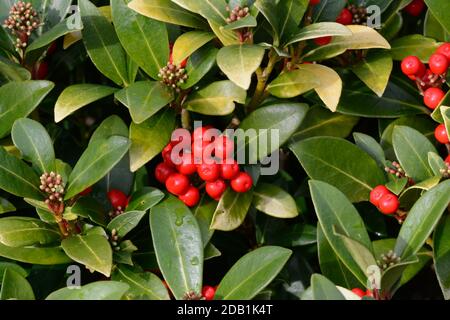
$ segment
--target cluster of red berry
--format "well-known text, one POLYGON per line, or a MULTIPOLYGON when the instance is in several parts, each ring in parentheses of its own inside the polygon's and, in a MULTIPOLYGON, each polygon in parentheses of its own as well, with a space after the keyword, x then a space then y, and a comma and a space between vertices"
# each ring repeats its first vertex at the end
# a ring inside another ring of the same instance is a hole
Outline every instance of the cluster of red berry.
POLYGON ((372 291, 368 289, 365 291, 359 288, 353 288, 351 291, 357 295, 362 298, 365 297, 373 297, 373 295, 372 291))
POLYGON ((127 207, 131 197, 127 197, 127 195, 121 191, 116 189, 111 189, 107 194, 109 200, 114 210, 109 213, 109 214, 111 218, 113 218, 123 213, 126 207, 127 207))
POLYGON ((210 197, 218 201, 227 188, 226 180, 230 181, 230 185, 233 190, 240 193, 246 192, 251 189, 253 182, 252 178, 248 173, 240 171, 238 163, 233 159, 234 151, 234 142, 225 135, 208 134, 208 130, 219 131, 209 126, 196 128, 191 135, 186 129, 176 129, 172 135, 172 139, 162 152, 163 162, 159 163, 155 170, 155 177, 160 183, 165 184, 167 190, 171 193, 175 195, 189 207, 195 206, 199 202, 200 196, 199 188, 193 184, 198 181, 210 197))
MULTIPOLYGON (((441 87, 446 81, 447 72, 450 65, 450 43, 443 43, 430 58, 428 62, 428 68, 423 64, 417 56, 409 56, 404 59, 401 64, 401 68, 403 73, 408 76, 411 80, 415 81, 419 90, 424 95, 424 104, 429 108, 433 110, 437 108, 440 105, 446 94, 441 87)), ((435 136, 438 141, 443 144, 448 144, 450 141, 446 128, 444 124, 441 124, 436 127, 435 136)))
POLYGON ((380 212, 387 215, 391 215, 396 213, 399 208, 400 204, 397 196, 391 192, 383 185, 379 185, 373 189, 370 194, 370 202, 377 207, 380 212))

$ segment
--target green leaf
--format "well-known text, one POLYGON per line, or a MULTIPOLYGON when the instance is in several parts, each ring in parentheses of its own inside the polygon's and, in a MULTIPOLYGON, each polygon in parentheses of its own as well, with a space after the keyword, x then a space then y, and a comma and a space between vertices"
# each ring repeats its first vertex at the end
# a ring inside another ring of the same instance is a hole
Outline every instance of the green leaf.
POLYGON ((297 142, 289 147, 297 157, 310 178, 326 182, 338 188, 353 202, 359 202, 368 200, 369 194, 373 187, 384 183, 384 174, 378 166, 375 160, 366 153, 348 141, 339 138, 327 137, 316 137, 297 142))
MULTIPOLYGON (((26 277, 29 275, 29 271, 26 270, 17 263, 13 262, 8 262, 0 261, 0 275, 3 275, 7 268, 14 271, 20 275, 24 277, 26 277)), ((0 284, 1 286, 1 282, 0 280, 0 284)))
POLYGON ((154 20, 141 15, 127 6, 128 0, 111 0, 112 15, 115 29, 120 41, 125 50, 132 59, 149 75, 154 79, 158 79, 158 74, 161 68, 165 66, 169 57, 169 46, 167 29, 165 24, 159 21, 154 20))
POLYGON ((12 212, 16 211, 16 209, 14 205, 6 199, 2 197, 0 197, 0 214, 12 212))
POLYGON ((184 105, 186 109, 198 113, 208 115, 227 115, 233 112, 235 108, 235 102, 243 104, 245 103, 246 95, 246 91, 236 85, 232 82, 227 80, 214 82, 190 95, 184 105))
POLYGON ((251 300, 274 279, 286 263, 291 255, 293 251, 281 247, 269 246, 256 249, 240 258, 226 274, 221 281, 215 295, 215 300, 251 300))
POLYGON ((368 135, 362 133, 354 132, 353 135, 356 145, 367 153, 374 159, 375 159, 380 167, 384 167, 385 165, 385 161, 386 161, 384 152, 382 148, 375 139, 368 135))
POLYGON ((110 95, 117 91, 117 89, 111 87, 95 84, 76 84, 65 88, 58 98, 55 104, 55 122, 59 122, 74 112, 87 105, 110 95))
POLYGON ((393 144, 396 156, 407 175, 417 182, 433 177, 434 175, 432 170, 428 164, 428 152, 437 152, 435 148, 432 144, 426 137, 416 130, 406 126, 395 126, 393 133, 393 144))
POLYGON ((337 237, 333 229, 338 230, 341 234, 358 241, 369 250, 371 250, 371 243, 363 222, 359 214, 343 193, 334 187, 326 183, 312 179, 309 183, 311 195, 319 222, 324 234, 332 248, 345 265, 357 278, 364 286, 367 278, 365 270, 361 270, 357 262, 347 248, 342 238, 337 237))
POLYGON ((227 76, 227 77, 237 85, 246 90, 250 88, 252 74, 255 72, 260 65, 264 56, 265 51, 263 47, 255 45, 249 45, 245 44, 243 45, 232 45, 221 48, 217 55, 217 63, 220 68, 227 76))
POLYGON ((128 211, 144 211, 144 212, 148 210, 160 202, 165 196, 163 192, 158 189, 151 187, 143 187, 135 192, 131 195, 131 199, 126 209, 128 211))
POLYGON ((129 232, 137 226, 146 213, 145 211, 128 211, 123 213, 116 217, 108 224, 107 228, 109 231, 116 230, 119 237, 122 238, 129 232))
POLYGON ((433 240, 433 252, 434 264, 436 272, 437 277, 445 299, 448 300, 450 299, 450 217, 446 216, 441 222, 436 229, 433 240))
POLYGON ((49 92, 53 89, 54 85, 51 81, 31 81, 10 82, 0 87, 0 95, 2 98, 0 101, 0 138, 2 138, 9 133, 15 120, 23 117, 27 117, 39 104, 49 92))
POLYGON ((372 53, 372 50, 365 59, 356 65, 351 68, 354 73, 374 92, 381 98, 388 84, 391 72, 393 67, 393 63, 392 58, 388 52, 382 51, 372 53))
POLYGON ((359 118, 338 113, 334 113, 320 106, 315 106, 310 108, 297 131, 291 136, 290 140, 292 143, 298 141, 311 137, 318 136, 332 136, 342 138, 346 138, 351 132, 353 128, 358 122, 359 118))
POLYGON ((197 0, 171 0, 175 3, 184 8, 188 10, 199 14, 208 20, 209 20, 221 25, 225 24, 228 14, 226 10, 226 6, 227 4, 225 0, 209 0, 201 2, 197 0))
POLYGON ((101 142, 113 136, 128 137, 129 133, 128 127, 122 119, 117 115, 112 115, 102 121, 102 122, 93 133, 89 142, 89 146, 99 142, 101 142))
POLYGON ((157 276, 152 273, 148 272, 143 272, 139 273, 135 271, 131 268, 126 266, 121 265, 117 267, 112 275, 112 280, 122 282, 128 284, 130 287, 125 296, 130 299, 142 299, 142 297, 151 300, 169 300, 170 298, 166 288, 162 282, 157 276))
POLYGON ((90 283, 79 288, 66 287, 53 292, 47 296, 46 300, 120 300, 129 289, 129 285, 125 283, 114 281, 98 281, 90 283))
POLYGON ((72 262, 72 261, 64 252, 60 247, 47 247, 43 248, 37 247, 11 247, 4 245, 0 243, 0 256, 13 260, 26 263, 44 265, 49 265, 66 264, 72 262))
POLYGON ((319 86, 321 82, 319 78, 315 74, 308 70, 302 70, 298 69, 293 71, 283 72, 267 86, 267 90, 274 96, 281 98, 292 98, 302 94, 319 86))
POLYGON ((273 44, 276 47, 278 47, 280 43, 280 32, 279 28, 280 22, 279 17, 280 17, 276 2, 269 0, 256 0, 254 5, 259 11, 266 19, 269 23, 272 28, 273 44))
POLYGON ((398 236, 394 250, 396 254, 402 258, 408 257, 417 253, 431 233, 435 228, 445 209, 450 204, 450 180, 447 180, 427 191, 415 204, 409 212, 407 217, 403 223, 398 236))
POLYGON ((449 41, 450 39, 450 34, 446 31, 435 17, 432 12, 431 10, 428 10, 425 17, 424 26, 424 36, 428 37, 433 38, 439 41, 449 41))
POLYGON ((311 278, 312 296, 314 300, 345 300, 345 298, 342 294, 332 282, 323 276, 319 274, 313 274, 311 278))
POLYGON ((329 59, 339 55, 348 50, 372 49, 376 48, 385 49, 390 49, 391 47, 389 43, 374 29, 367 26, 357 25, 348 25, 347 27, 352 32, 352 36, 335 36, 329 44, 315 48, 306 53, 302 58, 308 61, 316 61, 329 59))
POLYGON ((442 174, 441 170, 444 169, 448 168, 447 167, 444 161, 437 153, 433 152, 429 152, 428 155, 428 164, 429 166, 432 170, 434 175, 437 176, 441 176, 442 174))
POLYGON ((217 202, 210 199, 206 192, 201 198, 197 206, 193 209, 193 213, 196 219, 199 226, 202 237, 202 241, 205 248, 206 247, 213 235, 214 231, 213 229, 209 229, 217 206, 217 202))
POLYGON ((203 29, 207 23, 199 16, 191 12, 186 10, 169 0, 133 0, 127 5, 131 8, 144 16, 168 23, 189 27, 203 29))
POLYGON ((35 298, 32 287, 26 279, 22 275, 15 271, 11 269, 7 268, 3 275, 3 279, 1 283, 0 300, 7 300, 11 299, 16 300, 34 300, 35 298))
POLYGON ((63 240, 61 244, 66 254, 74 260, 84 265, 91 270, 99 272, 108 277, 110 276, 112 267, 112 250, 108 241, 104 236, 96 234, 89 235, 73 235, 63 240))
POLYGON ((295 201, 291 196, 291 195, 276 185, 264 183, 259 183, 255 189, 253 199, 253 204, 258 210, 263 212, 269 215, 280 218, 293 218, 298 216, 298 212, 297 207, 295 201))
POLYGON ((10 61, 10 60, 5 58, 2 56, 0 56, 0 76, 4 78, 7 81, 20 81, 29 80, 31 79, 31 75, 29 71, 25 68, 21 67, 20 65, 10 61))
POLYGON ((245 193, 239 193, 235 192, 229 187, 222 196, 218 204, 213 217, 210 227, 210 229, 225 231, 230 231, 235 229, 239 227, 243 222, 251 205, 253 196, 253 192, 249 191, 245 193))
POLYGON ((430 11, 432 12, 435 17, 445 29, 447 33, 450 33, 450 20, 447 14, 450 10, 450 3, 437 0, 425 0, 425 2, 430 11))
POLYGON ((82 155, 75 166, 69 177, 69 184, 66 191, 65 199, 69 199, 73 197, 98 181, 104 176, 119 162, 129 149, 130 143, 127 138, 120 136, 111 136, 111 137, 91 143, 82 155))
POLYGON ((431 55, 436 51, 440 44, 435 40, 431 38, 428 38, 418 34, 412 34, 414 35, 409 35, 393 40, 392 42, 391 57, 395 60, 401 61, 408 56, 413 55, 418 57, 422 62, 427 63, 431 55))
POLYGON ((178 66, 183 60, 187 58, 193 53, 203 46, 211 40, 215 38, 214 34, 210 32, 198 31, 191 31, 182 34, 174 43, 172 56, 173 58, 173 63, 178 66))
POLYGON ((79 199, 71 209, 72 213, 82 217, 88 218, 92 221, 102 226, 106 226, 108 222, 107 221, 107 214, 101 203, 93 198, 87 197, 83 197, 79 199))
POLYGON ((30 161, 39 169, 41 173, 47 172, 48 173, 55 171, 55 155, 53 147, 53 143, 45 128, 38 122, 27 118, 23 118, 16 121, 15 122, 12 128, 11 136, 15 146, 21 151, 22 156, 25 160, 30 161))
POLYGON ((218 49, 212 46, 208 45, 208 46, 203 47, 198 50, 190 56, 186 66, 186 72, 188 76, 187 80, 182 84, 180 86, 181 89, 187 89, 193 86, 198 82, 215 66, 218 49))
POLYGON ((333 22, 321 22, 319 23, 315 23, 310 25, 303 28, 291 38, 289 40, 286 46, 293 44, 297 42, 313 39, 321 37, 332 36, 351 36, 352 32, 345 26, 341 24, 333 22))
POLYGON ((34 245, 47 245, 56 242, 60 239, 60 234, 57 229, 37 219, 24 217, 8 217, 0 219, 0 242, 5 245, 11 247, 22 247, 34 245))
POLYGON ((138 81, 115 93, 115 98, 127 107, 129 108, 131 117, 132 117, 134 123, 140 124, 152 116, 165 106, 169 104, 174 98, 173 90, 171 90, 165 85, 160 82, 150 81, 138 81))
POLYGON ((80 0, 79 4, 83 27, 82 33, 85 46, 92 61, 99 71, 118 85, 128 85, 126 55, 121 45, 112 25, 96 6, 88 0, 80 0))
POLYGON ((205 261, 217 257, 221 256, 221 252, 211 243, 208 243, 205 248, 204 251, 204 259, 205 261))
POLYGON ((245 142, 243 141, 244 137, 237 132, 238 142, 238 146, 236 152, 238 156, 238 161, 242 163, 240 158, 243 153, 244 148, 248 148, 250 152, 249 155, 248 163, 254 163, 258 160, 262 159, 276 150, 288 140, 294 132, 298 129, 304 118, 307 112, 308 108, 307 104, 284 102, 277 103, 259 108, 247 116, 241 123, 239 127, 247 136, 245 142), (269 141, 268 135, 272 136, 269 141), (275 138, 277 133, 278 139, 275 138))
POLYGON ((255 17, 250 14, 249 14, 245 17, 228 24, 222 28, 225 30, 235 30, 245 28, 252 28, 257 26, 257 21, 255 17))
POLYGON ((224 29, 221 24, 218 24, 213 21, 208 21, 210 27, 213 31, 217 37, 222 43, 225 46, 236 45, 240 44, 240 42, 237 35, 234 31, 224 29))
POLYGON ((167 283, 176 299, 181 300, 187 292, 193 291, 197 293, 201 292, 202 285, 203 263, 203 247, 201 235, 196 219, 188 208, 179 200, 172 196, 170 196, 159 204, 151 209, 150 218, 150 224, 154 248, 160 269, 167 283))
POLYGON ((158 155, 170 139, 171 134, 175 127, 175 114, 173 110, 169 108, 165 108, 147 120, 140 124, 136 124, 132 123, 130 127, 130 139, 132 143, 130 150, 130 165, 131 171, 135 172, 153 158, 158 155))
POLYGON ((17 196, 41 200, 43 196, 39 188, 40 182, 39 178, 33 170, 23 162, 14 156, 7 153, 3 147, 0 147, 0 188, 8 192, 17 196))

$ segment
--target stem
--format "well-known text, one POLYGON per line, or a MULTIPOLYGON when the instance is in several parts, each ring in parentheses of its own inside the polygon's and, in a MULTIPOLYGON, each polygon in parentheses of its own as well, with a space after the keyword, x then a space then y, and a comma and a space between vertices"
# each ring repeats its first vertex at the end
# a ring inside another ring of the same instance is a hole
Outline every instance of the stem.
POLYGON ((181 123, 183 128, 189 130, 191 129, 190 120, 190 114, 188 110, 183 108, 181 111, 181 123))
POLYGON ((278 58, 273 49, 269 53, 269 60, 267 66, 261 73, 261 69, 259 67, 256 73, 258 78, 258 82, 253 96, 247 107, 247 111, 250 112, 254 110, 267 96, 268 94, 266 91, 266 85, 270 75, 272 72, 278 59, 278 58))

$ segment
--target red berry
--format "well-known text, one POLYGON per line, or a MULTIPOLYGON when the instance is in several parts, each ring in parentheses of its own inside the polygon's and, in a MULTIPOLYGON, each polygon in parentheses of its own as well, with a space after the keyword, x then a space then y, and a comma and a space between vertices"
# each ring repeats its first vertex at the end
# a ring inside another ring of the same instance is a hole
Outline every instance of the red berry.
POLYGON ((323 37, 315 38, 314 40, 315 44, 319 46, 323 46, 329 44, 331 42, 332 38, 331 36, 325 36, 327 37, 323 37))
POLYGON ((450 143, 450 141, 446 128, 444 124, 441 124, 437 126, 434 133, 436 140, 443 144, 447 144, 450 143))
POLYGON ((228 136, 221 135, 221 136, 217 138, 214 142, 214 156, 220 159, 228 159, 232 157, 234 153, 234 141, 227 137, 228 136))
POLYGON ((57 46, 56 42, 54 42, 48 47, 46 55, 47 54, 49 56, 53 55, 56 50, 57 50, 57 46))
POLYGON ((204 159, 209 159, 213 157, 214 149, 214 144, 210 142, 206 141, 202 141, 202 142, 197 140, 193 142, 191 148, 193 155, 195 159, 200 159, 200 161, 195 163, 202 163, 204 159))
POLYGON ((185 194, 179 196, 178 198, 182 201, 189 207, 193 207, 193 206, 197 205, 200 199, 200 194, 198 188, 194 187, 195 186, 190 186, 185 194))
POLYGON ((47 77, 48 73, 48 68, 49 70, 48 64, 46 61, 43 61, 39 62, 35 65, 33 79, 38 80, 43 80, 47 77))
POLYGON ((171 142, 172 146, 175 146, 181 143, 183 148, 190 148, 191 144, 191 136, 190 132, 186 129, 182 128, 178 128, 172 132, 171 138, 171 142))
POLYGON ((231 180, 231 186, 234 191, 240 193, 244 193, 248 191, 252 188, 253 181, 251 176, 248 173, 244 172, 240 172, 237 176, 237 177, 231 180))
POLYGON ((78 194, 81 196, 85 196, 89 195, 92 191, 92 187, 89 187, 87 188, 83 191, 78 194))
POLYGON ((309 3, 310 5, 314 6, 320 4, 321 0, 310 0, 309 3))
POLYGON ((413 0, 410 4, 405 7, 404 10, 409 14, 415 17, 419 16, 422 12, 425 6, 425 4, 423 0, 413 0))
POLYGON ((448 69, 449 65, 449 62, 446 56, 443 55, 438 53, 435 53, 430 57, 429 62, 429 66, 432 72, 435 74, 441 75, 446 73, 448 69))
POLYGON ((228 163, 229 161, 227 163, 223 163, 221 166, 221 176, 223 179, 230 180, 234 178, 238 175, 240 170, 239 167, 238 163, 236 161, 232 160, 232 163, 228 163))
POLYGON ((373 292, 369 289, 367 289, 365 293, 365 296, 369 297, 373 297, 373 292))
POLYGON ((201 163, 203 164, 199 164, 197 168, 197 172, 200 178, 205 181, 207 182, 211 182, 217 180, 220 176, 220 166, 216 163, 201 163))
POLYGON ((412 75, 416 76, 421 77, 425 74, 426 69, 424 64, 422 63, 418 57, 414 56, 408 56, 402 60, 401 66, 402 72, 406 75, 412 75))
POLYGON ((194 174, 197 170, 197 166, 194 162, 194 158, 192 153, 184 153, 181 158, 181 164, 176 165, 176 169, 177 169, 179 173, 186 175, 190 175, 194 174))
POLYGON ((398 199, 395 195, 390 193, 383 196, 379 201, 378 209, 384 214, 388 215, 396 213, 400 205, 398 199))
POLYGON ((203 141, 212 142, 215 134, 216 134, 217 136, 219 131, 217 129, 213 129, 213 126, 210 125, 206 126, 198 127, 193 131, 192 136, 193 140, 196 141, 200 140, 203 141))
POLYGON ((172 160, 172 152, 173 146, 170 142, 162 151, 162 156, 165 163, 170 166, 175 167, 175 165, 172 160))
POLYGON ((115 189, 111 189, 107 194, 108 197, 110 202, 114 209, 119 207, 124 208, 128 205, 128 198, 122 191, 115 189))
POLYGON ((449 164, 450 164, 450 156, 449 154, 445 160, 446 163, 449 164))
POLYGON ((380 185, 376 187, 372 189, 372 190, 370 193, 370 202, 374 205, 378 207, 380 199, 384 196, 384 195, 392 193, 383 185, 380 185))
POLYGON ((363 297, 365 296, 365 291, 361 290, 363 289, 357 288, 353 288, 351 291, 357 295, 362 298, 363 297))
POLYGON ((218 180, 211 182, 207 182, 205 188, 206 192, 211 198, 216 199, 220 198, 225 191, 227 187, 226 183, 223 180, 219 179, 218 180))
POLYGON ((205 299, 206 300, 212 300, 214 299, 215 291, 216 291, 214 287, 210 286, 204 286, 202 289, 202 295, 205 299))
POLYGON ((441 54, 447 57, 447 58, 450 62, 450 43, 444 43, 437 49, 436 53, 441 54))
POLYGON ((336 22, 344 25, 348 25, 352 24, 353 20, 353 15, 349 9, 345 8, 340 12, 340 13, 336 20, 336 22))
POLYGON ((440 88, 436 88, 432 87, 434 88, 429 88, 425 91, 424 96, 424 104, 431 109, 436 109, 442 100, 444 98, 445 94, 440 88))
POLYGON ((175 173, 175 171, 172 166, 171 166, 165 162, 162 162, 158 164, 155 169, 155 177, 160 183, 165 184, 166 181, 171 174, 175 173))
POLYGON ((175 195, 184 195, 188 190, 190 186, 190 182, 188 178, 184 175, 179 173, 174 173, 170 175, 166 181, 165 185, 167 190, 171 193, 175 195))

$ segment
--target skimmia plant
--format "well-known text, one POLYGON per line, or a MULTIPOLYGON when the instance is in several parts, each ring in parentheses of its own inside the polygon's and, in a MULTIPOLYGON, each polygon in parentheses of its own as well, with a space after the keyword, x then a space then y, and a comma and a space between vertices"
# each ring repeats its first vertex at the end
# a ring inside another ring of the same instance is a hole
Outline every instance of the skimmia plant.
POLYGON ((0 299, 148 299, 223 300, 234 299, 375 300, 425 298, 450 300, 450 96, 449 92, 450 38, 450 1, 444 0, 71 0, 0 0, 0 253, 0 299))

